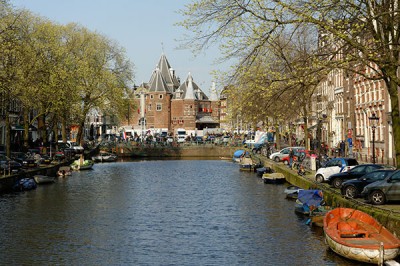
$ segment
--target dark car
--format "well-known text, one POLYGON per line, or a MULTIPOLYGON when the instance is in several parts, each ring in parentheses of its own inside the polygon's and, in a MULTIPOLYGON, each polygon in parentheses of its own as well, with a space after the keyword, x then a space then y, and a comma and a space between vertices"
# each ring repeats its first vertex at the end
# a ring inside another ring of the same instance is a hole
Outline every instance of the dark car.
POLYGON ((33 168, 37 167, 37 164, 35 158, 32 156, 30 156, 22 152, 15 152, 11 153, 11 159, 16 161, 20 163, 21 164, 23 168, 33 168))
POLYGON ((196 136, 195 138, 195 142, 199 144, 204 143, 203 137, 200 136, 196 136))
POLYGON ((383 180, 372 183, 364 187, 363 191, 361 192, 361 196, 370 202, 375 205, 381 205, 389 201, 400 200, 400 170, 397 170, 383 180))
POLYGON ((12 160, 3 154, 0 154, 0 172, 2 173, 6 172, 7 173, 11 172, 12 173, 16 173, 20 172, 22 168, 22 164, 19 163, 13 160, 12 160))
POLYGON ((366 186, 374 182, 379 181, 384 179, 395 171, 394 169, 379 169, 381 170, 376 170, 366 174, 356 179, 348 180, 342 183, 341 190, 342 195, 343 195, 349 198, 354 198, 359 197, 365 186, 366 186))
POLYGON ((336 173, 331 175, 327 178, 327 182, 332 186, 336 188, 340 188, 343 182, 347 180, 358 178, 366 174, 375 170, 386 168, 388 168, 388 166, 376 164, 363 164, 355 166, 348 171, 336 173))

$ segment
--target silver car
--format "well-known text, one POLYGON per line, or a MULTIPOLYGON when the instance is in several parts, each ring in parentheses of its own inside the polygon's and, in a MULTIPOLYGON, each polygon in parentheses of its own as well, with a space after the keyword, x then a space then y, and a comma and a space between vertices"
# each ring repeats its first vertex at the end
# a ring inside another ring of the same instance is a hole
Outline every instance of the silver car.
POLYGON ((282 158, 283 158, 289 155, 290 149, 291 148, 295 153, 298 150, 304 150, 305 148, 306 147, 301 147, 297 146, 295 147, 288 147, 283 149, 278 152, 272 153, 269 157, 270 159, 275 161, 276 162, 280 162, 282 158))

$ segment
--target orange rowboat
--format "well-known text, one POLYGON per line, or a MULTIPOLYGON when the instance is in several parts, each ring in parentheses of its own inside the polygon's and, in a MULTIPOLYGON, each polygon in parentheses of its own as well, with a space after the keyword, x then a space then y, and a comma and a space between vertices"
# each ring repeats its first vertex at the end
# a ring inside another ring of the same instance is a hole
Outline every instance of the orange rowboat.
POLYGON ((400 249, 400 240, 389 231, 382 225, 369 215, 361 211, 349 208, 335 208, 327 213, 324 219, 324 231, 327 243, 334 252, 347 258, 363 262, 379 264, 385 261, 393 259, 399 255, 400 249))

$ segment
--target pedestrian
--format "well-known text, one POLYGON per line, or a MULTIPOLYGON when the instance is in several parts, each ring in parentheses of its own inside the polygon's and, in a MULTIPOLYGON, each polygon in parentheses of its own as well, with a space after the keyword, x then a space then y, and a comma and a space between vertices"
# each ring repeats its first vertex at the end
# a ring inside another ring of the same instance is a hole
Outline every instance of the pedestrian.
POLYGON ((345 142, 342 140, 340 143, 340 156, 344 157, 345 155, 345 142))
POLYGON ((290 148, 289 153, 289 167, 292 168, 292 165, 294 157, 294 152, 292 148, 290 148))

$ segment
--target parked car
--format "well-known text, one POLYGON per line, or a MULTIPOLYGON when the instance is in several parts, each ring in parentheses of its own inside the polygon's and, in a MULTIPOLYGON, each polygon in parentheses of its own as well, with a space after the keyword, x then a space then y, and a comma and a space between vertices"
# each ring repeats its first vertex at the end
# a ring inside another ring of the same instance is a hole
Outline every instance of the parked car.
MULTIPOLYGON (((309 150, 297 150, 295 151, 294 152, 294 161, 302 160, 303 159, 307 157, 310 157, 311 155, 309 150)), ((288 165, 290 160, 289 155, 286 156, 281 159, 281 161, 286 165, 288 165)))
POLYGON ((295 152, 298 150, 304 150, 305 148, 306 147, 288 147, 283 149, 278 152, 272 153, 269 157, 270 159, 275 161, 276 162, 280 162, 282 158, 283 158, 289 155, 290 148, 295 152))
POLYGON ((364 187, 363 191, 360 195, 370 202, 375 205, 381 205, 387 202, 387 201, 400 200, 400 170, 397 170, 388 176, 383 180, 372 183, 364 187))
POLYGON ((359 197, 365 186, 366 186, 374 182, 379 181, 384 179, 395 171, 394 169, 380 169, 368 173, 356 179, 346 180, 348 181, 343 182, 342 186, 341 187, 341 194, 349 198, 355 198, 359 197))
POLYGON ((201 136, 196 136, 195 138, 195 142, 199 144, 200 144, 204 143, 203 137, 201 136))
POLYGON ((358 165, 358 163, 356 159, 352 158, 332 158, 331 160, 327 161, 324 167, 319 168, 316 173, 315 176, 316 181, 320 183, 325 182, 327 182, 329 177, 334 174, 338 173, 345 172, 358 165))
POLYGON ((347 171, 334 174, 327 177, 327 182, 332 186, 336 188, 340 188, 343 182, 350 179, 355 179, 365 175, 367 173, 371 172, 375 170, 386 168, 391 168, 388 166, 377 164, 362 164, 360 165, 354 166, 353 168, 347 171))
POLYGON ((16 173, 20 172, 22 168, 22 164, 14 160, 12 160, 5 155, 4 154, 0 154, 0 171, 1 173, 8 172, 16 173))
POLYGON ((37 163, 35 158, 32 156, 30 156, 22 152, 12 152, 11 155, 11 159, 21 164, 23 168, 33 168, 37 167, 37 163))

